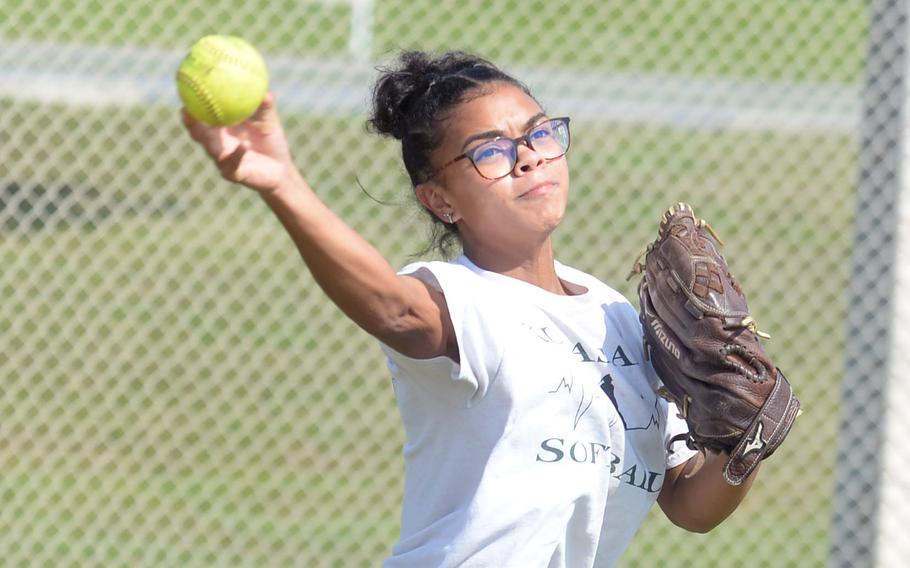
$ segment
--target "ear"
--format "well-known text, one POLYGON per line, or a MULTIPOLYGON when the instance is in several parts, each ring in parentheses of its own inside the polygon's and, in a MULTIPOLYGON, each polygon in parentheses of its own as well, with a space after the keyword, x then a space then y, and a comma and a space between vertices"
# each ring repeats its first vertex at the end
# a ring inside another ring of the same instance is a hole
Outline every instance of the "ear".
POLYGON ((417 197, 421 204, 430 211, 438 218, 445 223, 451 223, 459 218, 445 191, 441 185, 434 181, 427 181, 416 186, 415 191, 417 197))

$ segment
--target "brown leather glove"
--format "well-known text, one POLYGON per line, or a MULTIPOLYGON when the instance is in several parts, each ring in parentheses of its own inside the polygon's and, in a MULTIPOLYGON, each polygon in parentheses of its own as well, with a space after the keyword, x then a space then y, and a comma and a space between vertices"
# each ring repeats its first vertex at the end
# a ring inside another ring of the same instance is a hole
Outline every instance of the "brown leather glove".
POLYGON ((659 393, 675 402, 689 427, 689 433, 673 439, 685 438, 689 447, 699 450, 703 459, 706 448, 730 455, 722 473, 729 484, 738 485, 781 444, 796 419, 800 405, 785 377, 770 359, 760 344, 761 333, 750 315, 744 295, 711 237, 720 241, 705 221, 697 219, 690 205, 678 203, 664 213, 656 240, 648 246, 630 275, 645 273, 639 285, 640 317, 644 332, 645 351, 665 386, 659 393))

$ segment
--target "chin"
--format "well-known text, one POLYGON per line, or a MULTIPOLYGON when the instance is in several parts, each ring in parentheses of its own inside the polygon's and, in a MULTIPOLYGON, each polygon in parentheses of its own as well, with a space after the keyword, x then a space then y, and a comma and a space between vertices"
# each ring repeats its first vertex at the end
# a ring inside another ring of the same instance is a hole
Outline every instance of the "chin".
POLYGON ((559 212, 554 211, 552 215, 544 215, 539 218, 538 225, 542 231, 549 233, 553 232, 561 223, 564 217, 565 208, 563 207, 559 212))
POLYGON ((566 194, 562 193, 559 197, 559 199, 554 199, 547 204, 548 206, 541 212, 543 220, 554 227, 561 223, 565 215, 567 204, 566 194))

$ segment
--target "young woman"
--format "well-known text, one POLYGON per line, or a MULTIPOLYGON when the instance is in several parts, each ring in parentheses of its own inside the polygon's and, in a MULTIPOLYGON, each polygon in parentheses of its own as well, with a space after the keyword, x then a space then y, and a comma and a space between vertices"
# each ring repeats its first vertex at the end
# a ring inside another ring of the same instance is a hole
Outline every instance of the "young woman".
POLYGON ((660 381, 642 354, 640 325, 635 308, 604 282, 556 261, 550 236, 563 219, 571 183, 565 155, 570 145, 569 118, 548 115, 523 84, 481 58, 456 51, 439 55, 408 51, 377 79, 371 127, 401 141, 402 155, 419 203, 429 214, 440 250, 457 243, 464 252, 452 261, 418 262, 396 272, 381 255, 323 204, 294 166, 271 93, 251 120, 233 128, 210 128, 182 114, 192 138, 205 148, 225 178, 256 190, 281 221, 319 285, 347 316, 380 341, 388 362, 406 435, 404 494, 400 537, 385 565, 391 567, 481 566, 497 567, 602 567, 614 565, 655 500, 674 523, 691 531, 709 531, 734 510, 752 483, 731 487, 721 477, 722 456, 709 455, 705 465, 687 477, 692 450, 668 441, 686 428, 673 406, 655 394, 660 381))

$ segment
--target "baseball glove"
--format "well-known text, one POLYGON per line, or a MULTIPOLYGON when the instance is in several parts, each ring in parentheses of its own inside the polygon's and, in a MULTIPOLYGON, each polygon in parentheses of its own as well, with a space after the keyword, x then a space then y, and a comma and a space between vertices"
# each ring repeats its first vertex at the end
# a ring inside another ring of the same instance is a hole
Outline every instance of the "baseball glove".
POLYGON ((796 419, 800 405, 783 373, 772 362, 758 340, 768 336, 758 330, 749 312, 744 294, 715 245, 721 241, 706 222, 697 218, 689 204, 678 203, 665 212, 660 222, 658 235, 637 260, 630 277, 643 273, 638 289, 645 350, 664 385, 658 393, 676 403, 690 431, 674 438, 670 444, 684 438, 689 447, 700 451, 698 467, 703 463, 706 449, 729 455, 722 474, 729 485, 738 485, 781 444, 796 419))

